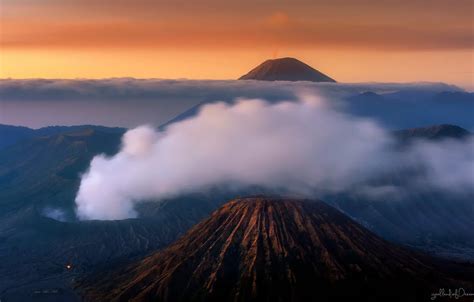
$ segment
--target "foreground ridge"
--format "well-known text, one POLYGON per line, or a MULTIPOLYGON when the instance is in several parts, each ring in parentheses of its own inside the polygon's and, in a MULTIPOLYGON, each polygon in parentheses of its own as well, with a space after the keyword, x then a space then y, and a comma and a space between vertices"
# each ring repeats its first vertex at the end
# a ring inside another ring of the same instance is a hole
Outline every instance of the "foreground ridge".
MULTIPOLYGON (((86 287, 86 295, 90 301, 335 301, 355 297, 360 297, 375 301, 419 301, 429 297, 430 291, 440 286, 447 286, 455 281, 444 272, 429 258, 389 243, 375 235, 327 204, 317 201, 283 198, 252 197, 233 200, 214 212, 210 217, 194 227, 168 248, 151 256, 112 275, 102 276, 91 282, 93 286, 86 287)), ((457 286, 464 283, 457 281, 457 286)))

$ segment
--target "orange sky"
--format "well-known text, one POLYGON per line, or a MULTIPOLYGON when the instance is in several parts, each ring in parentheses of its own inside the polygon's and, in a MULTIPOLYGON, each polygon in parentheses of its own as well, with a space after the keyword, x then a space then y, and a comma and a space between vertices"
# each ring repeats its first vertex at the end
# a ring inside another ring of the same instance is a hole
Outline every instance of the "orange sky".
POLYGON ((346 82, 365 81, 441 81, 456 84, 469 89, 473 88, 474 53, 473 0, 446 1, 442 0, 334 0, 330 1, 312 0, 243 0, 239 1, 207 0, 184 1, 120 0, 0 0, 0 77, 28 78, 32 77, 65 78, 87 77, 92 78, 130 76, 137 77, 222 79, 238 77, 265 59, 284 56, 297 57, 340 81, 346 82))

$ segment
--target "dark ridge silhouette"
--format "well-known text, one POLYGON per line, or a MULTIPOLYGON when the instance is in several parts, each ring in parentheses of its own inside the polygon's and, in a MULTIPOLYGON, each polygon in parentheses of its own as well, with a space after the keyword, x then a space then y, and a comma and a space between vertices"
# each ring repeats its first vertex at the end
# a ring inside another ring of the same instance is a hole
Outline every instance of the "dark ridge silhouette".
POLYGON ((15 144, 19 142, 34 138, 45 136, 49 136, 64 133, 78 131, 86 129, 92 129, 111 134, 118 133, 122 134, 127 129, 115 127, 109 127, 94 125, 61 126, 50 126, 37 129, 33 129, 25 127, 19 126, 0 124, 0 149, 2 149, 15 144))
POLYGON ((455 125, 445 124, 437 125, 417 128, 412 128, 403 130, 395 131, 395 135, 399 138, 403 140, 421 139, 436 140, 447 138, 454 138, 459 139, 467 137, 471 135, 469 131, 461 127, 455 125))
MULTIPOLYGON (((191 229, 180 239, 166 249, 120 271, 102 275, 83 284, 86 299, 90 301, 306 301, 345 301, 357 297, 365 301, 418 301, 429 300, 431 292, 440 286, 448 287, 453 284, 471 286, 469 282, 456 281, 439 268, 433 259, 389 243, 375 235, 337 210, 322 202, 282 198, 253 197, 231 201, 214 212, 210 217, 191 229)), ((473 278, 472 266, 466 266, 463 270, 471 270, 464 278, 473 278)), ((462 266, 454 266, 458 270, 462 266)))
POLYGON ((239 80, 250 80, 273 81, 301 81, 324 82, 336 82, 335 80, 308 65, 294 58, 287 57, 278 59, 268 60, 259 65, 248 73, 239 78, 239 80))

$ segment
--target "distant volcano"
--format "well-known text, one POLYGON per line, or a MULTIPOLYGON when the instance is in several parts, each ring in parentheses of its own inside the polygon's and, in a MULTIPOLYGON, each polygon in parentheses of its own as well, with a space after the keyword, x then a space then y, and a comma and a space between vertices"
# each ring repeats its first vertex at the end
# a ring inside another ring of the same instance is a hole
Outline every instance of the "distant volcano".
MULTIPOLYGON (((429 258, 391 244, 378 237, 335 209, 322 202, 290 199, 256 197, 235 200, 227 203, 169 247, 125 269, 91 281, 92 290, 86 288, 86 296, 93 301, 303 301, 348 301, 356 297, 366 301, 416 301, 429 300, 429 293, 436 288, 453 284, 446 274, 440 272, 429 258)), ((457 280, 457 286, 466 284, 457 280)))
POLYGON ((282 58, 265 61, 245 75, 239 78, 239 80, 251 80, 274 81, 301 81, 324 82, 336 82, 335 80, 308 65, 294 58, 286 57, 288 58, 282 58))

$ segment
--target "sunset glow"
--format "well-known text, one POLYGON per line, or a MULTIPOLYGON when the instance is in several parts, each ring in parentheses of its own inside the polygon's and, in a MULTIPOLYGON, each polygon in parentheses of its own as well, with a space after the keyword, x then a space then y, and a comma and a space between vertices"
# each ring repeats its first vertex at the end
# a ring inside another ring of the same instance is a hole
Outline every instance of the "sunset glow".
POLYGON ((473 52, 472 2, 463 0, 454 2, 440 0, 424 1, 333 1, 329 4, 318 1, 251 1, 227 2, 208 0, 190 2, 174 1, 121 1, 73 0, 57 1, 1 0, 0 78, 101 78, 108 77, 230 79, 237 78, 250 68, 268 58, 289 56, 296 57, 344 82, 375 81, 397 82, 420 81, 441 81, 472 89, 474 63, 473 52))

